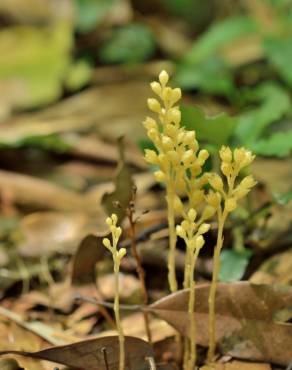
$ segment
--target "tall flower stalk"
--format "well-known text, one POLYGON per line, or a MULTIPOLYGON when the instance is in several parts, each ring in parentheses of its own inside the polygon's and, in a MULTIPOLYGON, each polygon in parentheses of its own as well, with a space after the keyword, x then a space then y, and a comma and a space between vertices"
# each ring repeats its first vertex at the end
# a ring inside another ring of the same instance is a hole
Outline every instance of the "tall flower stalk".
POLYGON ((236 180, 241 170, 252 162, 255 157, 250 151, 243 148, 236 148, 233 153, 229 147, 223 146, 219 152, 221 160, 221 170, 225 178, 226 186, 224 186, 224 182, 218 174, 213 173, 209 174, 209 182, 214 191, 210 191, 206 198, 207 203, 211 206, 216 209, 218 224, 218 228, 216 245, 214 251, 212 280, 210 289, 208 302, 209 306, 209 326, 208 324, 209 336, 208 363, 212 362, 214 358, 216 345, 216 336, 215 305, 216 291, 220 269, 220 255, 223 245, 224 238, 223 233, 225 223, 230 213, 236 209, 238 200, 247 195, 256 182, 251 175, 244 177, 240 183, 236 186, 236 180))

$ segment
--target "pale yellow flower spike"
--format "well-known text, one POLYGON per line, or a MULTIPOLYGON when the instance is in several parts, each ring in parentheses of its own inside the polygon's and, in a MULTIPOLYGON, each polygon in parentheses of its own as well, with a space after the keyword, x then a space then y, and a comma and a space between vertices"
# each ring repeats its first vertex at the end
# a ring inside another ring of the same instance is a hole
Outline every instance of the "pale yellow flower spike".
POLYGON ((116 214, 112 214, 111 217, 106 218, 106 224, 107 223, 111 232, 112 242, 107 238, 103 238, 103 245, 111 252, 113 259, 114 264, 115 286, 115 292, 114 309, 115 317, 119 339, 119 370, 125 370, 125 358, 124 337, 123 330, 121 325, 119 305, 119 274, 120 264, 122 259, 126 253, 126 249, 122 248, 118 249, 118 242, 122 232, 121 228, 117 226, 118 219, 116 214))
POLYGON ((215 326, 215 303, 216 291, 220 267, 220 254, 223 244, 223 231, 226 220, 230 212, 234 211, 236 209, 238 200, 246 195, 256 183, 254 179, 251 175, 247 176, 236 186, 235 181, 241 169, 251 164, 255 157, 250 151, 244 148, 239 148, 234 150, 233 153, 229 147, 222 146, 222 147, 219 153, 221 160, 221 170, 226 179, 227 185, 227 190, 225 191, 224 183, 221 177, 217 174, 209 174, 209 182, 214 191, 210 191, 206 198, 206 200, 210 207, 216 210, 218 221, 218 229, 216 247, 215 245, 213 264, 214 263, 212 281, 209 296, 209 339, 208 362, 210 363, 214 360, 216 339, 215 326))
POLYGON ((201 189, 203 185, 208 181, 203 177, 196 179, 201 173, 203 166, 209 155, 206 150, 197 151, 199 147, 194 131, 188 131, 180 125, 181 119, 181 113, 179 107, 175 105, 181 99, 181 90, 178 88, 171 88, 167 85, 169 78, 167 72, 162 71, 159 76, 159 82, 156 81, 151 83, 151 87, 154 93, 158 96, 159 100, 155 99, 148 99, 148 105, 149 109, 158 115, 158 122, 152 118, 147 117, 144 123, 148 136, 154 144, 157 151, 147 149, 145 152, 145 158, 148 163, 158 166, 159 168, 154 174, 157 181, 165 183, 166 189, 166 197, 168 208, 169 243, 168 266, 168 279, 171 292, 177 291, 177 283, 175 269, 176 235, 175 228, 175 215, 178 214, 184 217, 186 215, 183 204, 180 197, 175 193, 186 194, 189 200, 189 207, 195 207, 204 200, 204 193, 201 189))

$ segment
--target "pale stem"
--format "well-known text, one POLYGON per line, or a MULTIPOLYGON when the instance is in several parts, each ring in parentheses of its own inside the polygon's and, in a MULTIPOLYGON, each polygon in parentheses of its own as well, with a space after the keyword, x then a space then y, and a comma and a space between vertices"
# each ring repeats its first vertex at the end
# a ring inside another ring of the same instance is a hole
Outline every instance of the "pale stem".
POLYGON ((216 341, 215 316, 215 302, 217 285, 220 269, 220 254, 223 244, 223 230, 227 215, 227 213, 224 209, 223 214, 221 211, 218 215, 218 229, 217 240, 216 245, 214 250, 213 267, 213 272, 211 285, 209 295, 208 301, 209 309, 209 321, 208 325, 209 337, 209 346, 207 359, 210 364, 214 358, 215 352, 216 341))
POLYGON ((121 324, 120 318, 119 303, 119 267, 118 263, 115 258, 114 264, 115 262, 115 292, 114 309, 115 317, 117 328, 119 339, 119 370, 124 370, 125 368, 125 356, 124 341, 124 337, 123 330, 121 324))
POLYGON ((177 240, 175 227, 175 223, 174 200, 174 193, 173 186, 169 185, 167 188, 167 192, 168 214, 168 218, 169 238, 169 242, 168 265, 168 279, 171 292, 177 291, 177 284, 175 267, 176 247, 176 240, 177 240))
POLYGON ((188 366, 188 370, 193 370, 195 366, 196 362, 196 327, 195 312, 194 314, 195 308, 195 284, 194 273, 196 261, 200 250, 199 248, 196 248, 194 254, 191 255, 191 259, 190 282, 190 290, 188 310, 189 315, 190 319, 190 357, 188 366))

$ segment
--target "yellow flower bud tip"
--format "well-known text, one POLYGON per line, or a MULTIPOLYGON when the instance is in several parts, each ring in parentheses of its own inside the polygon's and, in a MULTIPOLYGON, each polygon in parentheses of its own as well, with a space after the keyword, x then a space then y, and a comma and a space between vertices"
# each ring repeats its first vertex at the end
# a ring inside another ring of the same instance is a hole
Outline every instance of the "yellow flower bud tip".
POLYGON ((177 226, 176 227, 176 232, 179 237, 184 238, 185 238, 186 234, 184 229, 179 225, 177 226))
POLYGON ((189 145, 195 141, 195 131, 188 131, 185 133, 184 142, 188 145, 189 145))
POLYGON ((219 152, 220 157, 223 162, 225 162, 230 163, 232 160, 232 152, 230 148, 225 146, 222 146, 219 152))
POLYGON ((107 225, 110 226, 112 225, 112 218, 111 217, 107 217, 106 220, 107 225))
POLYGON ((119 239, 121 235, 122 231, 121 227, 116 227, 114 233, 116 238, 119 239))
POLYGON ((160 96, 162 91, 161 86, 158 82, 155 81, 150 84, 151 88, 155 94, 159 95, 160 96))
POLYGON ((107 238, 103 238, 102 242, 105 247, 107 248, 111 248, 111 244, 109 239, 107 238))
POLYGON ((205 242, 205 241, 202 235, 199 235, 196 239, 196 248, 200 248, 198 249, 202 248, 205 242))
POLYGON ((156 181, 160 182, 164 182, 166 179, 166 175, 161 171, 155 171, 154 174, 156 181))
POLYGON ((159 102, 158 101, 158 100, 151 98, 150 97, 147 101, 149 109, 154 112, 156 113, 160 113, 161 111, 161 106, 159 102))
POLYGON ((187 163, 188 163, 194 159, 194 155, 192 150, 188 150, 183 154, 182 158, 182 162, 187 163))
POLYGON ((199 228, 198 232, 199 234, 203 234, 209 231, 211 226, 210 224, 203 223, 199 228))
POLYGON ((127 252, 125 248, 120 248, 118 252, 118 258, 121 259, 125 256, 127 252))
POLYGON ((159 75, 159 79, 160 83, 164 86, 168 83, 169 77, 168 73, 164 70, 162 71, 161 71, 159 75))
POLYGON ((223 190, 223 182, 221 178, 218 174, 212 173, 209 177, 209 182, 212 187, 216 190, 221 191, 223 190))
POLYGON ((155 120, 149 117, 147 117, 145 121, 143 123, 144 127, 148 130, 152 129, 156 129, 157 131, 157 124, 155 120))
POLYGON ((188 217, 191 222, 194 222, 195 218, 196 220, 197 213, 192 207, 188 212, 188 217))
POLYGON ((231 174, 233 170, 233 168, 231 164, 226 162, 223 162, 221 165, 221 170, 223 174, 227 177, 229 177, 231 174))
POLYGON ((112 214, 111 217, 112 220, 114 225, 117 223, 118 219, 117 215, 116 214, 112 214))
POLYGON ((256 185, 257 183, 253 177, 252 175, 249 175, 245 177, 241 182, 239 186, 242 187, 246 188, 250 188, 256 185))
POLYGON ((237 202, 235 198, 230 198, 226 200, 225 205, 225 209, 229 212, 231 212, 235 210, 237 206, 237 202))
POLYGON ((200 161, 204 161, 204 162, 208 159, 209 155, 208 151, 205 149, 201 149, 203 150, 200 150, 198 157, 198 158, 200 161))
POLYGON ((179 109, 178 108, 174 108, 169 111, 169 119, 177 125, 180 123, 181 119, 181 113, 179 109))
POLYGON ((154 150, 146 149, 145 152, 145 160, 150 163, 153 164, 157 164, 158 162, 158 158, 157 154, 154 150))
POLYGON ((172 139, 169 137, 165 135, 163 135, 162 140, 162 145, 165 150, 169 150, 173 149, 174 144, 172 139))
POLYGON ((180 100, 182 95, 181 90, 180 88, 174 88, 171 93, 171 99, 173 104, 174 104, 179 100, 180 100))

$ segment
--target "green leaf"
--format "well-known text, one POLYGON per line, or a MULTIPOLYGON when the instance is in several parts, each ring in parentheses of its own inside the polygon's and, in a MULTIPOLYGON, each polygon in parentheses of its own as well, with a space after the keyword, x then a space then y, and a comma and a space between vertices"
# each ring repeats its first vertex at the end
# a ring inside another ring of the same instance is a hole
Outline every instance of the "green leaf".
POLYGON ((35 26, 16 26, 5 28, 0 30, 0 83, 5 82, 6 86, 10 86, 13 93, 11 97, 13 104, 18 108, 36 107, 36 106, 54 101, 61 95, 63 79, 71 62, 70 50, 72 46, 72 29, 70 25, 64 22, 48 26, 39 27, 35 26), (14 92, 13 87, 16 87, 14 92))
POLYGON ((231 71, 223 60, 215 57, 212 57, 201 63, 194 65, 182 64, 178 67, 173 83, 179 86, 185 90, 192 89, 196 88, 208 93, 213 93, 220 94, 228 96, 234 91, 234 87, 233 78, 231 71))
POLYGON ((226 113, 221 113, 215 116, 207 117, 201 109, 197 107, 184 106, 181 107, 182 115, 182 125, 186 127, 186 129, 191 130, 195 130, 198 140, 202 140, 220 146, 224 144, 227 144, 234 131, 237 122, 237 118, 228 116, 226 113))
POLYGON ((88 32, 94 29, 103 19, 108 11, 116 2, 116 0, 74 0, 76 9, 77 21, 76 27, 79 32, 84 33, 88 32))
POLYGON ((249 249, 242 252, 238 252, 229 248, 228 250, 223 250, 221 254, 221 263, 219 276, 219 280, 223 282, 230 282, 240 280, 243 276, 245 272, 247 266, 252 255, 252 253, 249 249))
POLYGON ((269 38, 264 40, 263 45, 268 59, 283 80, 292 88, 292 70, 291 66, 292 54, 292 37, 290 36, 285 38, 269 38))
POLYGON ((288 156, 292 151, 292 130, 285 132, 278 132, 265 139, 262 139, 254 143, 251 147, 256 154, 267 156, 274 156, 281 157, 288 156))
POLYGON ((155 42, 152 33, 145 25, 139 24, 131 24, 119 28, 112 31, 110 38, 106 40, 100 50, 99 55, 102 62, 107 63, 135 63, 147 60, 153 53, 155 49, 155 42))
POLYGON ((255 89, 252 93, 252 99, 260 101, 260 105, 259 106, 244 113, 239 117, 239 122, 236 131, 236 135, 238 139, 243 145, 250 146, 261 136, 266 128, 272 123, 277 121, 282 117, 290 110, 291 106, 290 98, 287 92, 280 86, 275 83, 267 82, 255 89))
POLYGON ((222 47, 245 35, 257 32, 257 27, 255 21, 250 18, 243 16, 239 16, 237 17, 232 17, 215 24, 208 29, 199 39, 195 41, 194 45, 184 58, 184 62, 193 64, 202 62, 210 56, 215 54, 216 51, 222 47))
POLYGON ((156 150, 156 148, 154 144, 150 139, 146 138, 142 138, 138 140, 137 144, 140 149, 144 154, 144 150, 147 149, 156 150))
POLYGON ((71 91, 75 91, 80 89, 81 88, 89 82, 93 74, 93 69, 92 67, 86 60, 80 59, 70 66, 70 67, 67 74, 65 84, 66 82, 66 87, 71 91))
POLYGON ((292 190, 289 191, 285 193, 276 193, 278 192, 273 193, 273 195, 278 204, 283 205, 287 205, 291 200, 292 202, 292 190))

